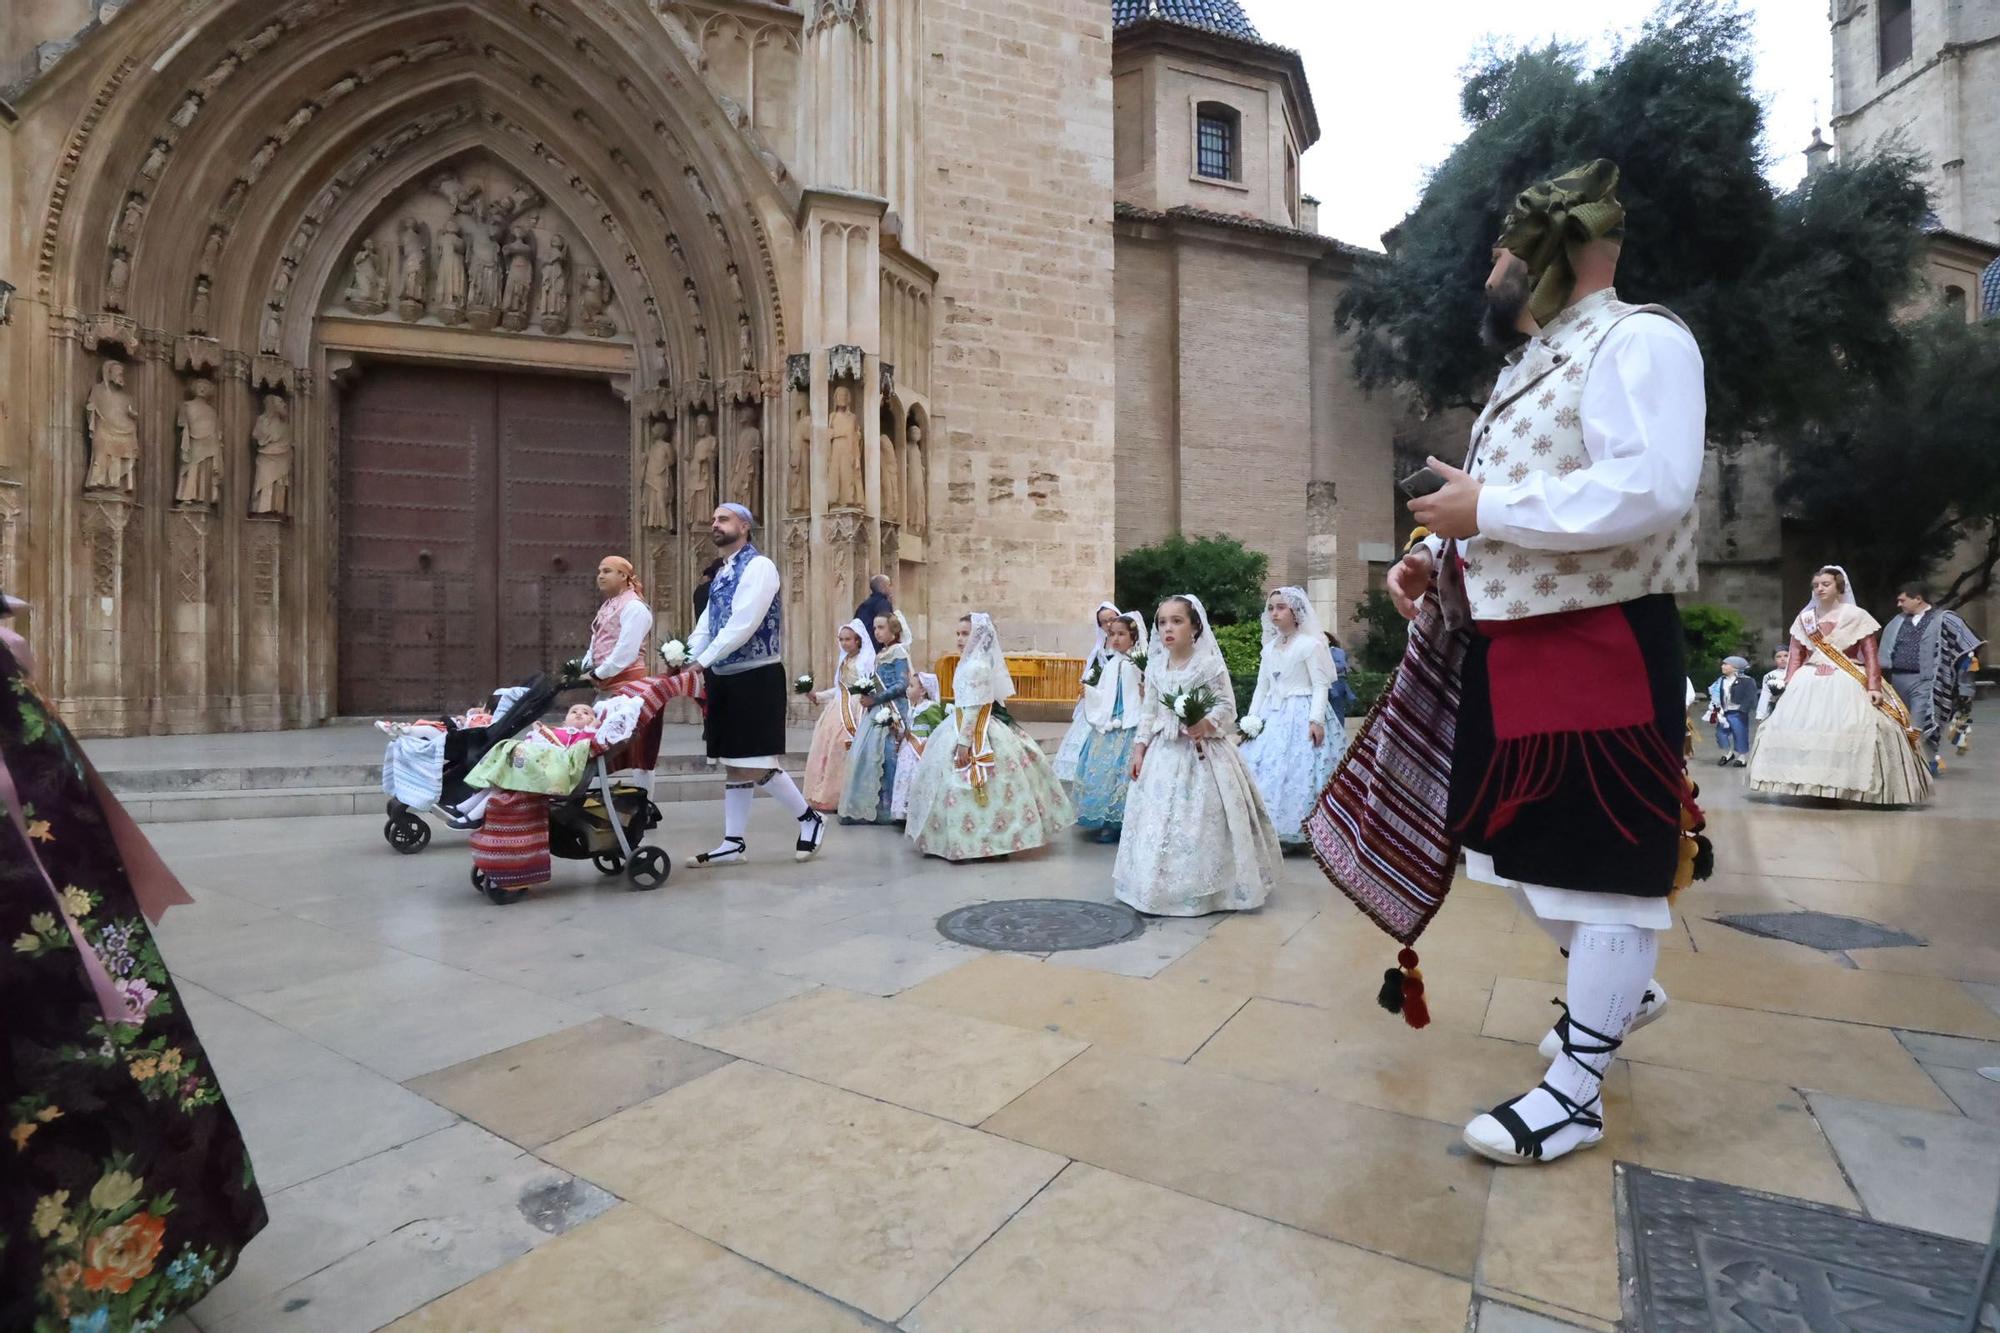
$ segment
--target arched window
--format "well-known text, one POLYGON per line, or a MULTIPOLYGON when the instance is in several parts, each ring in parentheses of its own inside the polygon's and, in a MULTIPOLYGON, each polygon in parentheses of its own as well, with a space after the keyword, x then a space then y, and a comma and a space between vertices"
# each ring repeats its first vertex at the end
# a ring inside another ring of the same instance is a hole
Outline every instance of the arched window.
POLYGON ((1234 182, 1242 179, 1241 116, 1235 109, 1223 103, 1203 102, 1196 106, 1196 175, 1203 178, 1234 182))

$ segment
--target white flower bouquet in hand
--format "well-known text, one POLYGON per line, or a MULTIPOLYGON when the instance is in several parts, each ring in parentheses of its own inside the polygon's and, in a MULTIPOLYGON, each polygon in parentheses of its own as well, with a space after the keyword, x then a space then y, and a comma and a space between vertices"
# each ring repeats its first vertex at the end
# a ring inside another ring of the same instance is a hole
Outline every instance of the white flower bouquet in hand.
POLYGON ((1239 729, 1245 739, 1253 740, 1263 732, 1265 728, 1264 720, 1255 716, 1246 716, 1239 720, 1239 729))
POLYGON ((671 671, 679 671, 688 666, 692 660, 684 642, 677 638, 669 640, 662 645, 661 652, 665 666, 671 671))
POLYGON ((808 672, 797 677, 794 683, 794 693, 801 695, 807 695, 813 692, 815 684, 814 677, 808 672))
POLYGON ((886 727, 891 725, 897 720, 897 714, 891 706, 885 704, 875 709, 871 715, 876 725, 886 727))
POLYGON ((861 696, 873 695, 881 689, 879 681, 872 675, 863 675, 847 688, 851 695, 861 696))
POLYGON ((1184 728, 1191 728, 1201 723, 1218 705, 1220 701, 1213 690, 1204 685, 1170 692, 1164 696, 1162 702, 1168 710, 1184 728))

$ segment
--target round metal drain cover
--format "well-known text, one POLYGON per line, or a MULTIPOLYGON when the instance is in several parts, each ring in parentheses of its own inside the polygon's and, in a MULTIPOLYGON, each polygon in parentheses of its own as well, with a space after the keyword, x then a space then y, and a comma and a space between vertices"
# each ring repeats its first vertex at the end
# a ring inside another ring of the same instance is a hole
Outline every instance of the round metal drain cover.
POLYGON ((1136 937, 1146 929, 1141 915, 1122 905, 1061 899, 1027 899, 980 903, 956 909, 940 918, 936 928, 949 940, 989 950, 1043 953, 1097 948, 1136 937))

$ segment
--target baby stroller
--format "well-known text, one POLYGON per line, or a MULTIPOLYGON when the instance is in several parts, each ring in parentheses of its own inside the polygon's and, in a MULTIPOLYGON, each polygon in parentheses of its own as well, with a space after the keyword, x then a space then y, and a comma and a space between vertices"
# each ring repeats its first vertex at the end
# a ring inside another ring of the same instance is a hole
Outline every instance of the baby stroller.
POLYGON ((657 890, 670 876, 672 863, 664 849, 642 845, 646 833, 661 823, 661 812, 652 798, 653 773, 661 744, 663 707, 669 698, 702 695, 700 673, 650 677, 617 687, 611 694, 640 700, 632 734, 616 742, 592 741, 590 765, 576 789, 563 797, 508 790, 492 791, 482 824, 472 835, 472 885, 497 906, 519 902, 532 886, 549 881, 551 859, 588 860, 605 876, 623 874, 633 890, 657 890))
MULTIPOLYGON (((494 691, 483 710, 494 719, 488 724, 464 726, 449 718, 432 726, 442 727, 442 779, 436 799, 421 808, 454 829, 469 830, 478 827, 480 818, 463 814, 460 808, 477 795, 464 780, 494 745, 517 736, 542 719, 563 689, 562 682, 540 673, 516 687, 494 691)), ((430 843, 433 830, 416 808, 393 794, 386 804, 385 841, 401 855, 422 852, 430 843)), ((386 786, 395 785, 391 775, 398 760, 399 739, 393 733, 384 762, 386 786)))

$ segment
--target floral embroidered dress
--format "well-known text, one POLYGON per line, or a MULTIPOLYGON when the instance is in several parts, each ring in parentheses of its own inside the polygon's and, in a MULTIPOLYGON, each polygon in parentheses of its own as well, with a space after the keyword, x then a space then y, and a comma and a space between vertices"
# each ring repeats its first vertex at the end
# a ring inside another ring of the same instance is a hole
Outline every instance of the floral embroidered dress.
POLYGON ((1344 752, 1345 728, 1328 725, 1329 691, 1335 681, 1335 665, 1315 612, 1302 589, 1288 586, 1277 590, 1293 611, 1293 633, 1280 634, 1267 607, 1263 615, 1263 640, 1259 675, 1249 713, 1261 723, 1260 733, 1242 743, 1241 754, 1283 844, 1303 845, 1307 840, 1303 826, 1344 752), (1316 724, 1322 727, 1322 740, 1315 745, 1310 730, 1316 724))
POLYGON ((1075 820, 1072 804, 1040 748, 995 716, 996 706, 1012 695, 1013 687, 989 615, 975 612, 971 634, 954 676, 954 699, 945 719, 924 745, 923 758, 911 786, 906 832, 920 852, 955 862, 998 857, 1043 846, 1075 820), (962 745, 969 751, 962 766, 957 751, 962 745))
POLYGON ((200 1300, 234 1267, 243 1246, 267 1221, 247 1151, 141 912, 135 877, 155 888, 168 876, 123 812, 107 801, 71 735, 33 689, 14 651, 0 647, 0 884, 0 1208, 0 1328, 12 1333, 107 1333, 154 1329, 200 1300))

